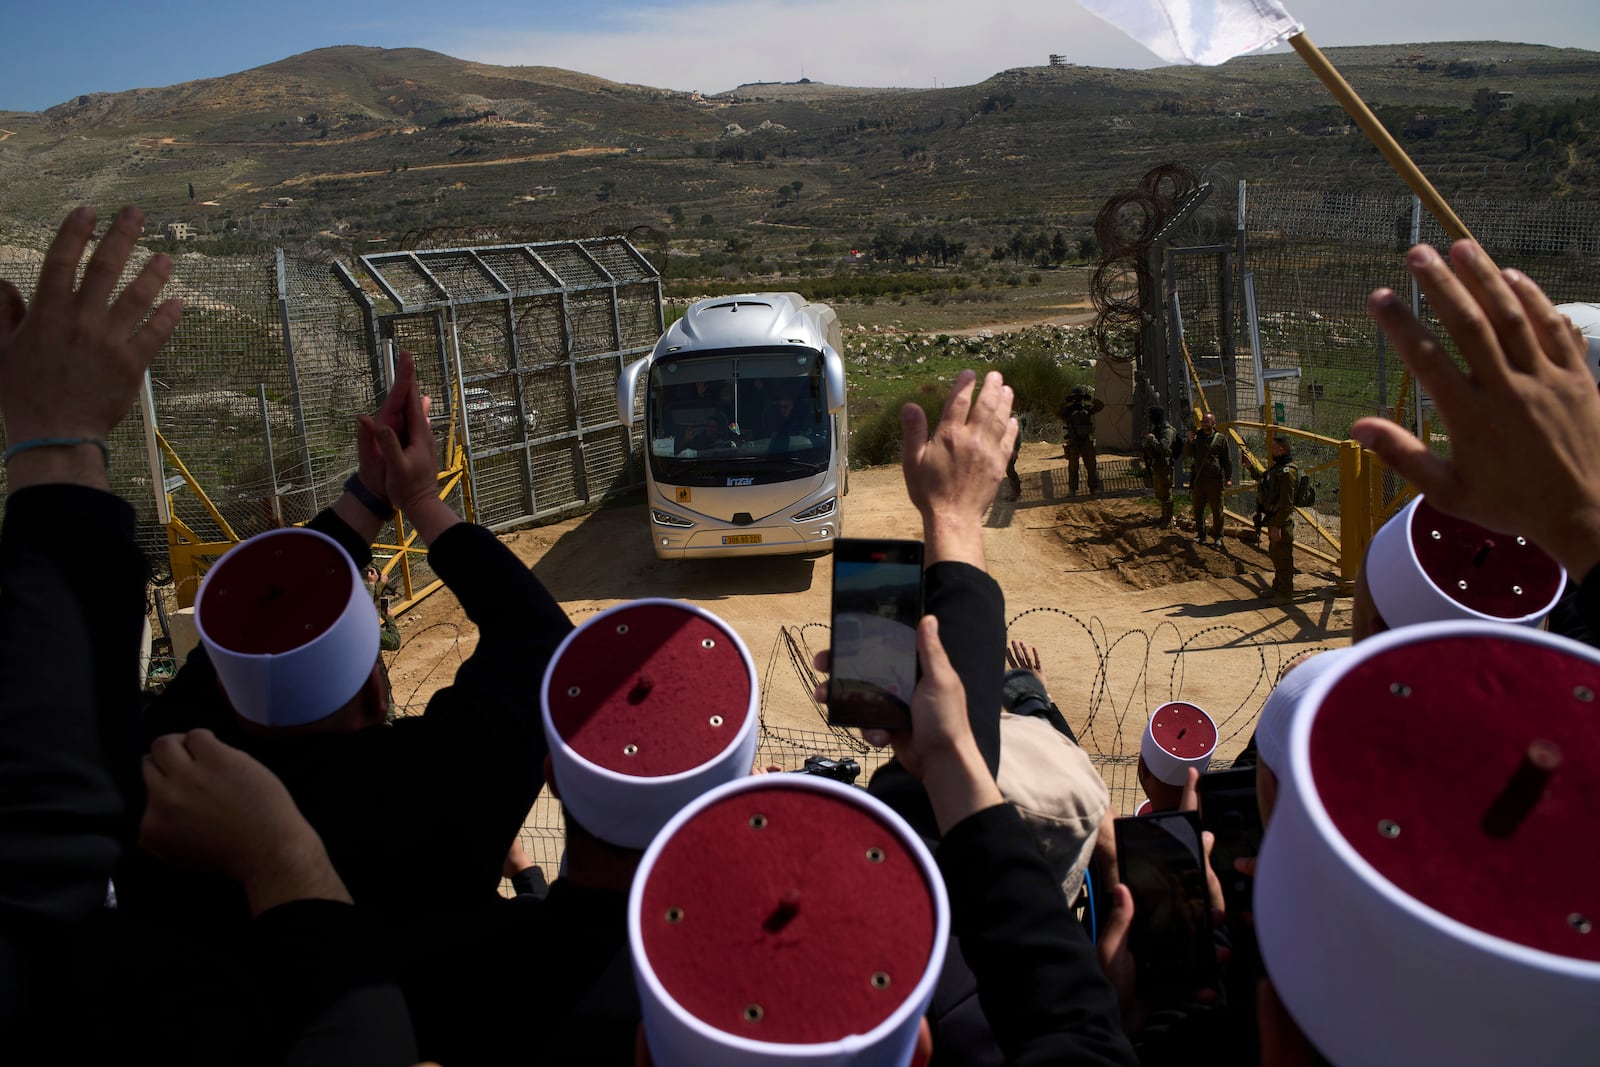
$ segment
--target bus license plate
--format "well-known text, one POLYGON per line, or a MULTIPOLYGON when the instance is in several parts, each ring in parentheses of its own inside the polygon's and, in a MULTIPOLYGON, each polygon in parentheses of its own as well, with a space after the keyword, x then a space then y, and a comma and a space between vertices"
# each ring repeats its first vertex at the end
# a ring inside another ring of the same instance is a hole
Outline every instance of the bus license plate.
POLYGON ((756 534, 745 534, 741 535, 726 535, 722 537, 722 545, 747 545, 760 544, 762 541, 762 535, 756 534))

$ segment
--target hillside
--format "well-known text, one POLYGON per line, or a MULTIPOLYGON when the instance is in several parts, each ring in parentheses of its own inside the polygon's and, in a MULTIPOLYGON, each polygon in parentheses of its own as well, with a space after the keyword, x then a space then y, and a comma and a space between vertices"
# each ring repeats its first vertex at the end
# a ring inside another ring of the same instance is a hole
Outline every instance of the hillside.
MULTIPOLYGON (((157 233, 168 222, 187 222, 206 241, 313 239, 358 252, 393 242, 525 239, 628 229, 665 255, 741 256, 753 243, 782 255, 834 255, 888 227, 935 227, 976 253, 1023 226, 1083 232, 1098 205, 1151 166, 1172 159, 1247 176, 1310 164, 1343 186, 1394 180, 1294 55, 1249 56, 1219 67, 1128 71, 1076 66, 1018 68, 970 86, 926 90, 857 88, 813 83, 753 84, 711 97, 623 84, 552 68, 488 66, 421 50, 344 46, 318 50, 233 75, 160 88, 80 96, 40 113, 0 115, 0 180, 9 224, 50 222, 73 203, 146 205, 157 233)), ((1480 42, 1331 49, 1328 54, 1442 187, 1536 196, 1600 196, 1600 52, 1480 42)))

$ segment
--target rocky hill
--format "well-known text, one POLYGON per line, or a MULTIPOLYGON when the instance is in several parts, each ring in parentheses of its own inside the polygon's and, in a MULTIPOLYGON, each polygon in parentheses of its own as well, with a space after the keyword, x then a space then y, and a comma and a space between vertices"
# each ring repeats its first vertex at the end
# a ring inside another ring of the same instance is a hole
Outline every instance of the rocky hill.
MULTIPOLYGON (((794 248, 859 242, 884 226, 938 226, 975 248, 1022 225, 1085 229, 1096 206, 1151 166, 1171 159, 1249 176, 1310 164, 1340 184, 1393 179, 1295 55, 1250 56, 1219 67, 1129 71, 1075 66, 1014 69, 970 86, 920 90, 870 89, 812 83, 752 84, 713 97, 623 84, 552 68, 488 66, 421 50, 344 46, 317 50, 237 74, 165 87, 79 96, 40 113, 0 115, 0 173, 8 224, 52 221, 73 203, 146 205, 155 226, 185 222, 205 241, 312 239, 358 247, 425 234, 444 239, 525 238, 645 227, 676 249, 730 252, 756 239, 794 248)), ((1600 53, 1478 41, 1333 49, 1328 54, 1449 195, 1452 182, 1532 196, 1600 196, 1600 53)))

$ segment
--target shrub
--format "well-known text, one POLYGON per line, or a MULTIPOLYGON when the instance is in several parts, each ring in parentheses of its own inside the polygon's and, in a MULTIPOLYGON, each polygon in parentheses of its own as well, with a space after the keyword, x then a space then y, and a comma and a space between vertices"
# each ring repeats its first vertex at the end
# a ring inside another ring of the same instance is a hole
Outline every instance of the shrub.
POLYGON ((1059 413, 1071 388, 1077 385, 1092 385, 1092 370, 1061 365, 1053 355, 1040 352, 1023 352, 1000 360, 996 366, 1015 393, 1013 410, 1027 425, 1028 436, 1037 438, 1045 425, 1059 422, 1059 413))
POLYGON ((947 386, 940 383, 925 383, 912 393, 903 394, 867 415, 852 420, 850 443, 851 466, 855 468, 900 463, 902 454, 901 408, 908 402, 918 403, 927 414, 930 428, 937 424, 947 395, 947 386))

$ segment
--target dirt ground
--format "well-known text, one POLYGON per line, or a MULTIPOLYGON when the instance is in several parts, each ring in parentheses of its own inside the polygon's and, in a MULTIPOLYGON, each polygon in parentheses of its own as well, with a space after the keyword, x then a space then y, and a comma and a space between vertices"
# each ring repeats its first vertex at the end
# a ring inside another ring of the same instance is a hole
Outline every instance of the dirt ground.
MULTIPOLYGON (((1030 441, 1018 461, 1024 492, 1013 503, 1005 486, 987 517, 986 547, 989 568, 1005 591, 1010 636, 1038 646, 1052 695, 1113 789, 1114 804, 1129 812, 1139 799, 1131 766, 1148 712, 1164 701, 1182 698, 1207 710, 1221 727, 1220 758, 1229 759, 1248 741, 1259 707, 1286 664, 1302 652, 1349 643, 1350 599, 1333 593, 1334 576, 1315 560, 1302 558, 1297 598, 1285 605, 1264 599, 1272 572, 1264 552, 1228 534, 1225 549, 1198 546, 1187 529, 1157 530, 1155 501, 1137 489, 1114 490, 1098 497, 1069 497, 1059 446, 1030 441)), ((791 769, 809 754, 854 755, 870 770, 876 756, 827 731, 820 707, 811 699, 810 655, 826 645, 832 557, 656 561, 649 545, 643 504, 635 502, 544 527, 508 533, 504 540, 541 578, 575 621, 626 599, 648 596, 677 597, 712 610, 736 629, 752 652, 762 686, 763 756, 791 769)), ((400 619, 403 644, 389 665, 397 704, 419 711, 472 647, 476 632, 450 593, 440 591, 400 619)), ((849 536, 919 537, 921 528, 896 466, 852 472, 842 526, 849 536)))

